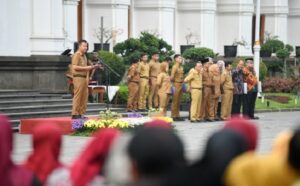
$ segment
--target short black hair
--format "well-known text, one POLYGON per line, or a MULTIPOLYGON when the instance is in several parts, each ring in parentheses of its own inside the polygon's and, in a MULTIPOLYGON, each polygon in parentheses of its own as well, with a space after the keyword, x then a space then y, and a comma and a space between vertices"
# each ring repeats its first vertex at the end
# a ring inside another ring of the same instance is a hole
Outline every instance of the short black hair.
POLYGON ((131 64, 134 64, 139 62, 139 59, 137 58, 133 58, 131 62, 131 64))
POLYGON ((159 53, 158 51, 155 51, 151 53, 151 56, 156 55, 160 54, 159 53))
POLYGON ((145 128, 138 130, 129 143, 128 148, 128 152, 129 156, 132 161, 136 162, 138 172, 144 176, 156 176, 167 173, 170 171, 178 168, 185 165, 184 150, 183 144, 179 138, 172 129, 160 128, 145 128))
POLYGON ((171 57, 165 57, 164 61, 173 61, 171 57))
POLYGON ((233 63, 230 62, 225 62, 225 67, 227 67, 233 63))
POLYGON ((289 143, 288 157, 288 161, 290 165, 299 171, 300 171, 300 129, 297 129, 294 134, 289 143))
POLYGON ((246 58, 245 61, 253 61, 255 59, 251 58, 246 58))
POLYGON ((79 40, 78 42, 78 46, 79 46, 83 43, 89 44, 88 43, 86 40, 79 40))
POLYGON ((182 55, 178 54, 175 54, 174 56, 174 60, 175 60, 182 55))
POLYGON ((145 57, 143 56, 148 56, 148 54, 146 53, 142 53, 140 56, 140 58, 145 57))

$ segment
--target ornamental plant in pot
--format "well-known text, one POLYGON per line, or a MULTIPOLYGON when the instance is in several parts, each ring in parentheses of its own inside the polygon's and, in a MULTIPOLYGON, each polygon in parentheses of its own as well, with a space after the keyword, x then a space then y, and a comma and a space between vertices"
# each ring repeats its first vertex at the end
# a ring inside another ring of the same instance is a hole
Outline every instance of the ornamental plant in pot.
POLYGON ((247 41, 242 37, 242 38, 239 42, 236 38, 234 41, 232 45, 225 45, 224 48, 224 56, 227 57, 236 57, 237 55, 237 47, 240 46, 244 46, 244 47, 248 45, 247 41))
POLYGON ((98 28, 94 30, 94 36, 98 39, 99 43, 94 43, 94 52, 101 50, 101 40, 102 42, 101 36, 101 32, 103 32, 103 50, 105 51, 109 51, 110 49, 110 41, 116 37, 117 36, 122 34, 123 32, 123 30, 122 29, 104 28, 98 27, 98 28))
POLYGON ((183 54, 187 49, 194 48, 196 44, 197 45, 201 43, 199 40, 199 36, 196 32, 192 32, 189 28, 188 30, 189 32, 185 35, 186 43, 186 45, 180 45, 180 53, 183 54))

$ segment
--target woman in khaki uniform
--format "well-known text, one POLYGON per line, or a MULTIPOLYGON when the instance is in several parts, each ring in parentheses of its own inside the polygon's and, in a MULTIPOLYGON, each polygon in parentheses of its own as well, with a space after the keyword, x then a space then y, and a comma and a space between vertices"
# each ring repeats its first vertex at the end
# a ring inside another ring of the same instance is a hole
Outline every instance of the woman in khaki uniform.
POLYGON ((216 120, 217 109, 218 107, 218 100, 220 95, 221 97, 221 92, 220 88, 221 84, 221 77, 219 72, 219 68, 217 64, 214 64, 210 66, 209 69, 210 76, 212 77, 212 86, 213 84, 212 90, 212 94, 210 98, 209 116, 209 119, 212 120, 216 120))
POLYGON ((128 99, 127 108, 127 112, 131 112, 136 110, 137 108, 138 94, 139 88, 139 84, 140 78, 138 70, 138 59, 134 59, 128 71, 128 99))
POLYGON ((167 109, 171 92, 171 82, 170 77, 168 73, 168 69, 169 69, 168 63, 162 63, 161 66, 160 70, 160 74, 158 76, 157 80, 158 92, 160 109, 162 110, 162 115, 165 116, 166 116, 167 109))
POLYGON ((231 64, 227 63, 225 63, 225 69, 222 74, 221 77, 221 83, 223 90, 224 91, 222 95, 221 112, 221 120, 227 120, 231 115, 232 106, 233 96, 233 91, 234 87, 233 85, 231 71, 232 69, 231 64))

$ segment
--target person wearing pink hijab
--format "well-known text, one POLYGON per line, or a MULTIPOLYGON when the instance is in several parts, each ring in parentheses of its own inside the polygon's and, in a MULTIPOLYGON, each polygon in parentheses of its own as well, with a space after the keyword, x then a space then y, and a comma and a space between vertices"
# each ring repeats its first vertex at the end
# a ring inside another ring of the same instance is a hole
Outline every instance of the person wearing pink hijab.
POLYGON ((59 158, 61 148, 62 140, 62 133, 59 127, 54 123, 46 122, 41 125, 36 127, 33 132, 33 151, 25 163, 24 166, 35 173, 43 185, 47 185, 48 178, 57 170, 63 167, 62 163, 60 163, 59 158))
POLYGON ((92 140, 74 163, 71 169, 71 178, 73 186, 79 186, 98 185, 102 185, 105 179, 100 175, 103 173, 103 169, 107 156, 114 141, 119 135, 119 131, 116 129, 109 128, 107 129, 103 129, 96 133, 92 140))
POLYGON ((15 165, 11 158, 11 154, 13 149, 13 136, 12 132, 11 125, 8 118, 5 116, 0 114, 0 176, 1 174, 0 186, 32 186, 39 185, 39 181, 35 179, 34 174, 30 171, 20 166, 15 165))

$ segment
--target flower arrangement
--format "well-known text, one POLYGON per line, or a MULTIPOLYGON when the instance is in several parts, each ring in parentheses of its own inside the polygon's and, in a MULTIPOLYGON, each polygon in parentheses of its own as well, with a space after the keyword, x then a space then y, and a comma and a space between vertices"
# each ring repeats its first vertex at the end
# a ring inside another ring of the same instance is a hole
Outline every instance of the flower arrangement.
MULTIPOLYGON (((98 118, 86 119, 76 119, 72 120, 72 128, 75 132, 74 131, 74 135, 78 135, 89 136, 94 132, 99 129, 110 128, 114 128, 127 131, 133 130, 140 127, 143 127, 144 124, 153 120, 159 119, 171 124, 173 122, 172 118, 159 116, 160 115, 148 116, 143 116, 142 114, 138 113, 129 113, 126 117, 122 117, 119 113, 113 112, 110 110, 105 110, 107 111, 103 111, 99 112, 99 116, 98 118)), ((159 113, 162 111, 159 109, 153 109, 148 112, 151 113, 159 113)))

